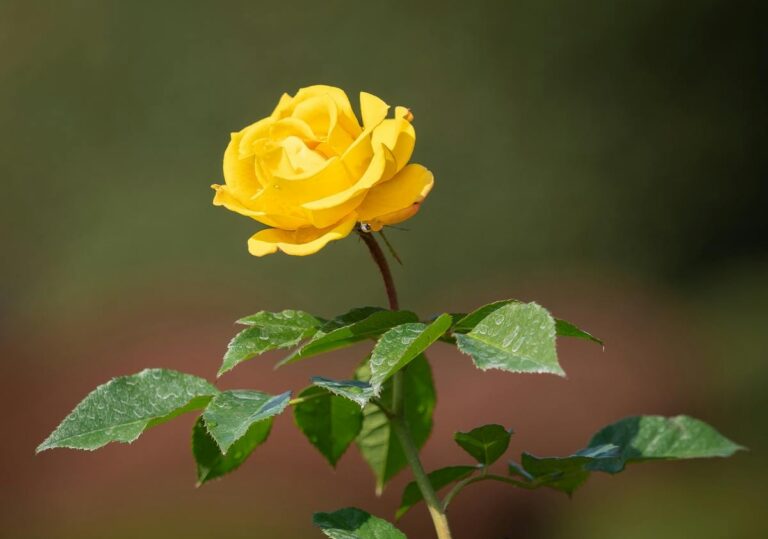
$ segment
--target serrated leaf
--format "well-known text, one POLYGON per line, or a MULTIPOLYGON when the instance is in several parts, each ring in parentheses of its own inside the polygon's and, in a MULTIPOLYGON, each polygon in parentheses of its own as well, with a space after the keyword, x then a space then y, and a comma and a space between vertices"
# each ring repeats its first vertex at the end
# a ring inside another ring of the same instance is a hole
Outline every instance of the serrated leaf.
POLYGON ((307 438, 314 445, 333 467, 358 435, 362 426, 362 411, 360 406, 346 398, 335 395, 320 387, 310 386, 301 392, 297 398, 301 400, 294 407, 294 418, 297 425, 307 438))
POLYGON ((368 306, 364 307, 354 308, 328 321, 320 328, 323 333, 328 333, 332 331, 361 321, 376 313, 384 312, 386 309, 379 307, 368 306))
POLYGON ((418 321, 416 314, 409 311, 390 311, 372 308, 356 309, 329 322, 319 330, 311 340, 279 363, 277 366, 285 365, 323 353, 350 346, 358 342, 371 338, 377 337, 393 327, 401 324, 418 321))
POLYGON ((592 341, 604 347, 604 342, 600 339, 581 329, 569 322, 561 319, 555 319, 556 325, 556 332, 558 336, 571 337, 592 341))
MULTIPOLYGON (((531 481, 537 486, 543 486, 562 491, 570 495, 578 487, 590 476, 590 466, 599 461, 615 457, 618 453, 618 449, 615 445, 607 444, 581 450, 573 455, 566 457, 551 457, 541 458, 523 452, 521 460, 524 477, 531 481)), ((520 469, 510 464, 510 473, 519 472, 520 469)))
MULTIPOLYGON (((370 466, 376 479, 376 487, 378 492, 382 491, 386 483, 407 465, 404 453, 386 416, 376 405, 369 403, 363 410, 363 426, 356 442, 364 459, 370 466)), ((422 354, 411 362, 403 372, 405 400, 403 411, 417 447, 421 448, 428 438, 432 427, 432 417, 436 400, 430 365, 422 354)), ((382 402, 390 406, 392 402, 392 384, 391 380, 384 384, 380 398, 382 402)), ((358 370, 357 375, 359 379, 365 380, 370 376, 367 363, 358 370)))
POLYGON ((485 318, 500 308, 512 303, 518 303, 517 300, 508 299, 494 302, 483 306, 468 314, 464 313, 457 313, 453 315, 456 321, 452 329, 455 333, 466 333, 472 331, 476 326, 480 322, 485 318))
POLYGON ((459 350, 471 356, 476 366, 482 370, 497 369, 520 373, 550 373, 564 376, 564 372, 558 363, 555 344, 555 321, 545 309, 534 303, 510 303, 497 309, 478 323, 472 331, 467 334, 455 334, 459 350))
POLYGON ((317 386, 325 389, 335 394, 350 400, 358 404, 362 409, 374 395, 374 389, 369 383, 358 380, 347 380, 339 381, 317 376, 311 378, 312 383, 317 386))
POLYGON ((159 369, 146 369, 137 374, 118 377, 98 387, 82 400, 41 445, 37 447, 36 452, 59 447, 94 450, 112 442, 131 443, 145 430, 169 420, 185 412, 202 408, 218 390, 207 381, 199 377, 171 370, 159 369))
POLYGON ((287 309, 279 312, 262 311, 239 319, 236 323, 249 326, 264 326, 275 327, 284 326, 293 327, 302 326, 307 329, 313 328, 318 329, 328 321, 301 310, 287 309))
POLYGON ((226 453, 222 453, 218 445, 208 431, 201 416, 196 422, 193 429, 192 447, 197 469, 198 486, 236 470, 251 454, 257 447, 266 441, 270 432, 273 419, 269 418, 255 423, 249 428, 245 435, 231 445, 226 453))
POLYGON ((405 535, 390 523, 357 508, 346 508, 330 513, 317 512, 313 517, 313 524, 320 529, 328 537, 332 539, 406 539, 405 535))
MULTIPOLYGON (((479 469, 474 466, 449 466, 430 472, 427 476, 433 488, 436 492, 448 485, 452 483, 464 479, 479 469)), ((397 510, 395 517, 397 521, 412 507, 424 499, 416 481, 412 481, 405 486, 401 500, 400 506, 397 510)))
MULTIPOLYGON (((455 313, 452 315, 456 321, 451 329, 456 333, 467 333, 473 330, 478 323, 491 314, 503 306, 513 303, 522 303, 517 300, 508 299, 494 302, 481 307, 468 314, 464 313, 455 313)), ((561 319, 555 319, 556 325, 556 335, 562 337, 573 337, 588 340, 604 346, 603 341, 569 322, 561 319)))
POLYGON ((325 322, 303 311, 285 310, 278 313, 262 311, 253 315, 237 320, 241 324, 248 325, 248 328, 238 333, 230 342, 218 374, 220 376, 241 363, 269 351, 294 347, 303 340, 312 337, 325 322))
POLYGON ((542 486, 557 489, 570 494, 588 478, 591 472, 600 471, 614 474, 620 472, 630 463, 654 460, 667 460, 730 456, 743 448, 719 434, 716 430, 702 421, 685 416, 667 418, 659 416, 638 416, 626 418, 604 428, 594 435, 588 447, 568 457, 536 457, 526 453, 522 455, 521 466, 510 463, 510 474, 517 475, 527 480, 531 488, 542 486))
POLYGON ((629 463, 651 460, 667 460, 714 457, 727 457, 744 448, 723 436, 712 427, 704 422, 688 416, 681 415, 676 417, 646 416, 628 417, 605 427, 593 436, 588 447, 610 444, 616 445, 620 450, 617 459, 602 461, 592 469, 611 473, 618 473, 629 463))
POLYGON ((468 432, 459 432, 455 433, 454 438, 457 444, 480 463, 485 466, 492 464, 502 456, 507 449, 509 445, 511 435, 510 431, 498 424, 490 424, 473 429, 468 432))
POLYGON ((226 453, 234 443, 243 437, 254 423, 280 414, 288 404, 292 392, 288 391, 276 396, 253 390, 228 390, 220 393, 214 397, 203 412, 203 416, 207 429, 220 448, 222 453, 226 453))
POLYGON ((449 314, 443 314, 430 324, 416 323, 409 323, 396 326, 383 334, 373 349, 369 360, 371 375, 369 383, 374 389, 378 393, 383 383, 423 352, 451 327, 452 318, 449 314))

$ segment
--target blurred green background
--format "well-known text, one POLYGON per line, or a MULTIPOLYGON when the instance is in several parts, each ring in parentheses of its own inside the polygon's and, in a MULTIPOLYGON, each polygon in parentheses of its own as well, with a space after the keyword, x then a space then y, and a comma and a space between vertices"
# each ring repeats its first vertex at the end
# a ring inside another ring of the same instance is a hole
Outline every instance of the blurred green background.
MULTIPOLYGON (((211 205, 210 184, 221 181, 221 157, 230 133, 269 113, 282 92, 317 83, 341 86, 353 97, 362 89, 414 110, 418 141, 414 159, 434 170, 437 183, 420 214, 390 235, 406 263, 395 271, 404 304, 425 314, 470 308, 504 296, 537 301, 607 340, 605 353, 583 342, 560 345, 568 380, 480 372, 448 347, 432 354, 439 399, 432 438, 423 452, 428 469, 463 460, 450 435, 493 420, 516 428, 512 450, 556 455, 579 449, 597 427, 629 414, 695 414, 752 450, 727 461, 647 464, 621 476, 594 478, 571 499, 548 492, 518 493, 496 484, 469 489, 451 508, 457 538, 750 538, 768 536, 763 515, 768 429, 763 416, 768 399, 768 239, 766 163, 766 4, 725 0, 577 2, 515 1, 436 2, 82 1, 0 0, 0 175, 6 188, 1 199, 0 351, 5 434, 0 455, 0 535, 10 538, 313 538, 310 512, 356 504, 391 519, 406 472, 377 500, 370 474, 352 449, 334 473, 294 429, 287 415, 239 473, 195 491, 188 439, 193 416, 151 431, 131 446, 111 446, 93 454, 59 451, 33 456, 33 449, 79 399, 99 382, 149 366, 170 367, 213 377, 236 318, 263 309, 300 308, 328 316, 360 304, 382 304, 383 292, 367 253, 355 238, 337 242, 312 258, 249 257, 244 243, 259 225, 211 205)), ((357 350, 274 374, 269 358, 249 363, 221 380, 224 387, 302 388, 311 374, 344 376, 366 351, 357 350)), ((412 511, 399 525, 413 537, 431 537, 424 509, 412 511)))

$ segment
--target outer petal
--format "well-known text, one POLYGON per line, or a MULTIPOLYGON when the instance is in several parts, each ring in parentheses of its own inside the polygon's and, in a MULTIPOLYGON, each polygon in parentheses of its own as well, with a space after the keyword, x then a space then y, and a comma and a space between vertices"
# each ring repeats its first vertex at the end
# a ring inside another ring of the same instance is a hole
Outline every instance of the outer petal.
POLYGON ((237 197, 232 194, 227 186, 215 185, 211 186, 216 192, 213 203, 216 206, 222 206, 229 210, 254 219, 269 226, 291 230, 296 229, 307 224, 307 219, 301 218, 278 215, 271 215, 265 212, 257 210, 245 204, 237 197))
POLYGON ((382 122, 386 117, 389 109, 389 105, 375 95, 365 92, 360 92, 360 103, 363 122, 365 129, 372 129, 382 122))
POLYGON ((240 148, 244 133, 251 128, 247 128, 242 131, 237 133, 232 133, 230 142, 225 151, 223 162, 223 172, 226 184, 233 193, 240 197, 245 198, 249 197, 257 193, 261 190, 261 185, 255 174, 254 161, 252 157, 241 158, 240 148))
POLYGON ((411 157, 415 144, 416 135, 415 130, 410 122, 404 117, 399 114, 393 119, 387 119, 380 123, 374 130, 372 134, 372 141, 374 145, 383 144, 389 148, 395 157, 397 165, 397 170, 401 170, 407 164, 411 157))
POLYGON ((392 179, 376 186, 368 192, 363 202, 356 210, 360 221, 368 223, 374 230, 378 230, 387 224, 394 224, 410 218, 418 211, 420 204, 433 187, 434 181, 432 173, 422 165, 410 164, 404 168, 392 179))
POLYGON ((355 225, 357 218, 355 214, 350 214, 346 219, 330 227, 322 229, 310 228, 304 228, 294 231, 290 231, 275 229, 262 230, 250 238, 248 242, 248 248, 250 253, 255 256, 263 256, 274 253, 280 250, 287 254, 297 256, 304 256, 316 253, 331 241, 343 238, 350 234, 355 225))

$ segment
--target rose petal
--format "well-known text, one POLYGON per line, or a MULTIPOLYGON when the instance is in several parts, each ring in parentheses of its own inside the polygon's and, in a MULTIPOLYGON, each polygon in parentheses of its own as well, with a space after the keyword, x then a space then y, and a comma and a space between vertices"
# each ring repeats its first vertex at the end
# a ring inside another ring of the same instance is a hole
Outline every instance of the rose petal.
POLYGON ((361 113, 363 121, 363 126, 367 129, 372 129, 382 122, 386 117, 389 109, 389 105, 375 95, 365 92, 360 92, 360 99, 361 113))
POLYGON ((255 174, 252 158, 240 158, 240 148, 244 133, 250 128, 247 128, 240 132, 231 134, 231 139, 224 153, 223 166, 223 172, 226 184, 232 192, 238 196, 249 196, 261 190, 262 187, 255 174))
POLYGON ((346 219, 330 227, 321 229, 313 228, 304 228, 294 231, 290 231, 275 229, 262 230, 251 237, 248 242, 248 248, 250 253, 255 256, 263 256, 274 253, 279 250, 287 254, 297 256, 304 256, 316 253, 331 241, 343 238, 350 234, 355 225, 357 219, 355 214, 350 214, 346 219))
POLYGON ((395 117, 397 118, 384 120, 374 130, 372 134, 372 142, 374 146, 378 144, 383 144, 389 148, 395 157, 397 165, 397 170, 401 170, 407 164, 411 157, 415 144, 415 130, 411 124, 403 117, 395 117))
POLYGON ((410 164, 405 167, 393 178, 376 186, 369 191, 361 205, 356 210, 359 220, 370 224, 374 230, 378 230, 385 225, 400 222, 414 215, 418 210, 418 206, 432 189, 434 182, 433 174, 422 165, 410 164))
POLYGON ((330 208, 337 206, 362 193, 370 189, 375 185, 391 177, 395 171, 395 161, 393 156, 389 149, 383 145, 379 145, 375 151, 368 167, 360 179, 351 186, 344 190, 333 194, 327 197, 309 202, 302 206, 307 209, 316 210, 330 208))
POLYGON ((213 202, 214 206, 223 206, 229 210, 254 219, 266 225, 289 230, 293 230, 308 224, 308 220, 303 217, 296 217, 277 215, 271 215, 265 212, 252 208, 253 204, 244 203, 240 198, 232 194, 228 186, 214 185, 211 186, 216 192, 213 202))

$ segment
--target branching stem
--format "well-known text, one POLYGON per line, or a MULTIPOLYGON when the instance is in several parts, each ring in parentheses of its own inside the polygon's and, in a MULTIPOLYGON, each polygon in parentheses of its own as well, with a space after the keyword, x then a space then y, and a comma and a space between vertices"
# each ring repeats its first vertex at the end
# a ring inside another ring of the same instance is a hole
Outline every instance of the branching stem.
POLYGON ((532 489, 536 487, 534 485, 513 479, 509 477, 493 474, 489 474, 484 471, 481 475, 469 477, 458 482, 454 486, 446 495, 442 503, 442 508, 444 512, 453 499, 462 489, 471 484, 487 480, 490 480, 502 482, 526 489, 532 489))

